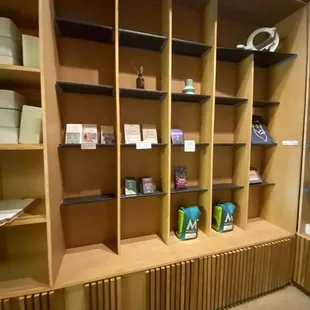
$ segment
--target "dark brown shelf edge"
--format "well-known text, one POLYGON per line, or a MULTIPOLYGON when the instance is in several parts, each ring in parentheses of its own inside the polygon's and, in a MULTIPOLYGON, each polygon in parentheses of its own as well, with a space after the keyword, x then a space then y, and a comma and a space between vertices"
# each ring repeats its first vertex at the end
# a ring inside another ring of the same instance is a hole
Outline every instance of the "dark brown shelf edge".
POLYGON ((250 188, 255 187, 259 187, 270 186, 274 186, 275 184, 276 183, 263 182, 261 183, 257 183, 249 184, 250 188))
POLYGON ((246 143, 214 143, 214 147, 239 147, 246 146, 246 143))
POLYGON ((198 103, 202 104, 210 100, 211 96, 207 95, 199 94, 187 94, 172 92, 171 97, 172 102, 191 103, 198 103))
POLYGON ((185 189, 179 189, 171 188, 171 194, 178 194, 194 192, 205 192, 209 190, 207 189, 205 189, 198 186, 189 186, 185 189))
MULTIPOLYGON (((205 147, 209 146, 209 143, 198 143, 200 142, 194 144, 196 145, 194 146, 199 147, 205 147)), ((171 143, 171 147, 184 147, 184 143, 180 144, 175 144, 171 143)))
POLYGON ((271 101, 263 100, 254 100, 253 103, 253 107, 258 108, 269 108, 276 107, 280 105, 280 102, 271 101))
POLYGON ((243 186, 238 185, 231 183, 216 183, 218 184, 213 184, 212 189, 215 190, 234 189, 241 189, 245 187, 243 186))
POLYGON ((248 99, 244 98, 232 97, 216 96, 215 99, 215 103, 216 105, 220 105, 231 106, 239 104, 244 104, 248 102, 248 99))
POLYGON ((59 92, 73 93, 80 94, 98 95, 109 96, 113 96, 113 86, 109 85, 92 84, 86 83, 81 83, 65 81, 57 81, 56 84, 56 90, 59 92))
POLYGON ((162 100, 166 97, 167 93, 168 92, 163 91, 146 89, 128 88, 120 87, 119 89, 120 97, 123 98, 129 98, 149 100, 162 100))
POLYGON ((115 200, 116 198, 115 194, 100 194, 102 195, 97 195, 78 197, 66 198, 61 202, 60 206, 64 207, 65 206, 77 205, 91 203, 95 203, 108 201, 115 200))
POLYGON ((172 53, 176 55, 179 55, 193 57, 197 57, 199 58, 203 56, 209 51, 212 49, 212 46, 203 43, 192 41, 176 38, 172 38, 172 53))
MULTIPOLYGON (((58 148, 81 148, 81 144, 69 144, 63 143, 58 145, 58 148)), ((110 147, 114 147, 117 145, 115 144, 96 144, 97 149, 98 148, 110 147)))
POLYGON ((161 191, 157 190, 155 191, 154 192, 154 193, 145 194, 139 193, 136 195, 126 195, 122 193, 121 195, 121 199, 139 198, 147 197, 158 196, 163 196, 167 194, 161 191))
POLYGON ((275 143, 251 143, 251 146, 267 146, 265 147, 269 146, 272 147, 272 146, 276 146, 279 144, 275 143))

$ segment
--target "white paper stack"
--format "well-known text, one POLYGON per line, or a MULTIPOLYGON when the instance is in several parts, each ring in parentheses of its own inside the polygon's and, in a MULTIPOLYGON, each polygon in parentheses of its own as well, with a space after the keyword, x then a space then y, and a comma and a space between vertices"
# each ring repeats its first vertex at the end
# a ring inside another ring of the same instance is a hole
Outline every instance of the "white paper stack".
POLYGON ((12 20, 8 18, 0 17, 0 64, 22 65, 22 52, 21 37, 21 33, 12 20))

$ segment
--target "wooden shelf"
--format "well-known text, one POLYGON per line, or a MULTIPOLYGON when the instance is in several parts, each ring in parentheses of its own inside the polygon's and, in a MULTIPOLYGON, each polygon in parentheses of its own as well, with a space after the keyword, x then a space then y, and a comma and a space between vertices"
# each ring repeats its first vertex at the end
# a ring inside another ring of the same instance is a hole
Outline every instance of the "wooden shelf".
POLYGON ((44 148, 42 144, 0 144, 0 151, 13 150, 22 150, 20 151, 27 150, 43 150, 44 148))
POLYGON ((174 38, 172 38, 172 50, 173 54, 195 57, 201 57, 208 51, 212 48, 212 47, 206 44, 191 41, 174 38))
POLYGON ((122 46, 130 47, 148 50, 155 51, 161 51, 166 43, 167 39, 167 38, 163 36, 157 35, 125 29, 119 29, 119 44, 122 46))
POLYGON ((263 181, 262 183, 253 184, 249 184, 250 188, 255 187, 261 187, 270 186, 274 186, 275 184, 276 183, 271 183, 263 181))
POLYGON ((145 194, 139 193, 136 194, 138 195, 129 195, 121 194, 121 199, 126 199, 139 198, 155 196, 162 196, 167 194, 163 192, 158 190, 155 190, 154 193, 145 194))
POLYGON ((59 17, 55 17, 55 22, 56 32, 62 36, 74 38, 79 39, 99 42, 104 43, 113 43, 113 28, 108 26, 101 25, 90 23, 69 19, 59 17))
POLYGON ((88 94, 95 95, 99 95, 112 96, 113 94, 113 87, 108 85, 100 85, 92 84, 80 83, 61 81, 57 81, 56 84, 56 89, 68 93, 88 94))
POLYGON ((279 144, 272 142, 274 143, 251 143, 251 145, 255 147, 255 146, 259 146, 272 147, 276 146, 279 144))
POLYGON ((156 90, 141 89, 131 88, 121 88, 119 89, 120 93, 120 97, 127 98, 143 99, 148 100, 163 100, 167 94, 167 92, 156 90))
MULTIPOLYGON (((209 143, 198 143, 200 142, 194 144, 196 145, 194 146, 199 147, 205 147, 209 146, 209 143)), ((184 147, 184 143, 182 144, 171 144, 171 147, 184 147)))
POLYGON ((67 206, 84 204, 93 203, 103 202, 113 200, 117 199, 116 198, 115 194, 100 194, 102 195, 97 195, 78 197, 66 198, 62 201, 60 205, 63 206, 67 206))
POLYGON ((218 184, 213 184, 213 190, 217 190, 230 189, 240 189, 244 188, 244 186, 240 186, 232 183, 216 183, 218 184))
POLYGON ((184 193, 199 192, 205 192, 208 190, 203 188, 202 188, 198 186, 189 186, 188 188, 184 189, 179 189, 171 188, 171 194, 180 194, 184 193))
POLYGON ((257 67, 264 68, 268 68, 282 63, 296 58, 298 56, 295 54, 284 53, 274 52, 267 52, 255 51, 254 54, 254 65, 257 67))
POLYGON ((279 106, 280 102, 269 101, 261 100, 254 100, 253 102, 253 106, 256 108, 271 108, 279 106))
POLYGON ((230 97, 224 97, 216 96, 215 104, 217 105, 234 106, 232 105, 247 103, 248 100, 244 98, 230 97))
POLYGON ((237 63, 243 60, 253 53, 252 51, 234 48, 230 48, 218 47, 217 50, 217 61, 221 61, 228 62, 237 63))
POLYGON ((35 68, 27 67, 16 65, 10 65, 0 64, 0 83, 15 84, 22 85, 39 86, 40 84, 40 70, 39 68, 35 68))
MULTIPOLYGON (((122 143, 121 146, 123 148, 136 148, 136 144, 135 143, 125 144, 127 143, 122 143)), ((167 144, 165 143, 152 143, 152 148, 155 148, 167 146, 167 144)))
MULTIPOLYGON (((81 148, 81 144, 69 144, 63 143, 58 145, 59 148, 81 148)), ((109 147, 107 148, 114 147, 116 146, 116 144, 96 144, 96 147, 99 148, 104 148, 109 147)))
POLYGON ((225 251, 230 251, 244 247, 253 246, 262 243, 290 237, 294 235, 262 219, 255 219, 250 221, 248 230, 244 231, 236 227, 234 231, 228 233, 222 234, 214 232, 211 238, 206 237, 201 231, 198 235, 198 238, 184 242, 176 238, 174 232, 170 232, 169 245, 167 247, 157 235, 151 235, 143 237, 123 240, 121 242, 121 253, 117 255, 103 244, 98 244, 66 250, 55 284, 54 289, 76 285, 99 280, 120 275, 118 270, 122 270, 122 274, 129 274, 154 268, 160 266, 171 264, 179 261, 183 261, 214 254, 225 251))
POLYGON ((201 103, 201 104, 206 102, 212 98, 208 95, 194 94, 173 93, 172 94, 172 101, 175 102, 195 103, 201 103))
POLYGON ((246 143, 214 143, 214 147, 241 147, 246 145, 246 143))

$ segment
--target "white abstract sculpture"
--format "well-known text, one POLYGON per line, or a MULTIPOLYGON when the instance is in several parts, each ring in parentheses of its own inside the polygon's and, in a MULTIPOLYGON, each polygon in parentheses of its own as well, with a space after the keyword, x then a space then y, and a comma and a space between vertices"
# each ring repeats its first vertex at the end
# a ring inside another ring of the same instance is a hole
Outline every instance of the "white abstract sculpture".
POLYGON ((279 44, 280 39, 276 28, 272 28, 264 27, 265 28, 260 28, 254 31, 249 37, 247 41, 247 45, 237 45, 237 48, 249 50, 260 51, 267 51, 274 52, 277 48, 279 44), (254 42, 254 38, 261 33, 265 33, 269 34, 269 36, 264 42, 259 44, 255 46, 253 43, 254 42))

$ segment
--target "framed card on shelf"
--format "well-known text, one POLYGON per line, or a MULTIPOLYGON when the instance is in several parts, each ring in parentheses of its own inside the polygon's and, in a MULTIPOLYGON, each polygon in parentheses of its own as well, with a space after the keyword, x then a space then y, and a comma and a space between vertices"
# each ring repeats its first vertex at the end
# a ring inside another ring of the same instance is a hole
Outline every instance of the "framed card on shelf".
POLYGON ((125 139, 125 143, 128 144, 136 143, 141 141, 141 136, 140 125, 138 124, 124 124, 125 139))

